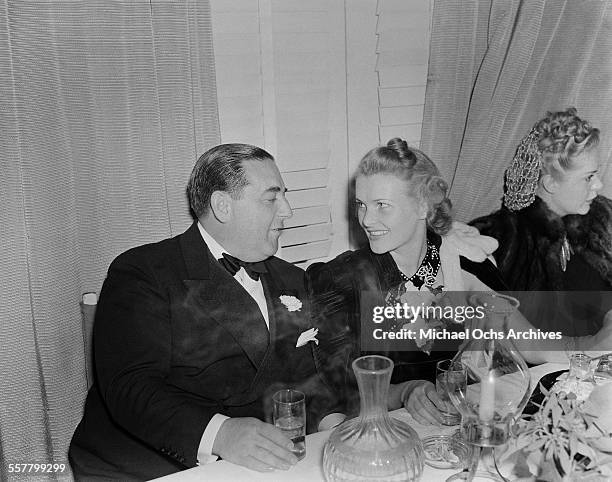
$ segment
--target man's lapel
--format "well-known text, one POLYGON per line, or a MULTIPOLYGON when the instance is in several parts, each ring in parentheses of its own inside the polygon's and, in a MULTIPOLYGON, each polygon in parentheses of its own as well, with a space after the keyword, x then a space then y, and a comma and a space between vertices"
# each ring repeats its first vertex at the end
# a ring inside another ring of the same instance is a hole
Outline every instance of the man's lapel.
POLYGON ((278 380, 264 377, 264 372, 267 377, 276 370, 285 373, 283 380, 284 387, 289 386, 303 387, 312 381, 316 373, 317 356, 315 352, 316 344, 311 341, 299 347, 295 346, 301 333, 313 327, 305 294, 304 280, 294 274, 276 271, 273 263, 269 261, 265 263, 269 271, 261 276, 266 296, 270 320, 271 342, 270 354, 273 350, 274 357, 266 357, 262 366, 274 370, 261 370, 258 374, 259 381, 270 383, 278 380), (281 295, 294 297, 303 304, 299 310, 292 311, 280 301, 281 295), (268 362, 272 359, 283 366, 271 367, 268 362))
POLYGON ((257 304, 241 285, 224 269, 214 260, 195 223, 179 240, 185 261, 188 278, 183 281, 189 292, 189 297, 201 310, 202 316, 212 318, 220 325, 227 330, 242 348, 255 367, 259 370, 270 343, 269 333, 262 315, 257 304))
POLYGON ((299 311, 289 311, 288 307, 283 304, 280 299, 281 295, 292 296, 299 298, 300 294, 299 290, 276 272, 269 262, 265 263, 269 272, 263 273, 261 277, 266 298, 270 323, 270 336, 274 344, 284 344, 293 343, 294 348, 300 333, 309 328, 308 327, 309 320, 307 316, 307 312, 304 307, 299 311))

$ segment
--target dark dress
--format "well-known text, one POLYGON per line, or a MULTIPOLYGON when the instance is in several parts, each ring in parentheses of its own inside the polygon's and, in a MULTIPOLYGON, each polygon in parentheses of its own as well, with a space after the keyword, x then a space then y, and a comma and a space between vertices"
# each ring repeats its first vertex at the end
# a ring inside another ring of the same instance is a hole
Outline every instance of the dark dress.
POLYGON ((545 331, 559 331, 568 336, 583 336, 596 334, 602 326, 603 317, 612 307, 612 201, 599 195, 591 205, 590 211, 585 215, 572 215, 561 218, 550 210, 538 196, 532 205, 513 213, 504 207, 490 215, 479 218, 469 223, 479 229, 481 234, 496 238, 499 242, 499 247, 493 254, 504 280, 521 303, 520 310, 533 325, 545 331), (563 271, 560 254, 564 235, 568 240, 573 252, 563 271))
MULTIPOLYGON (((375 254, 368 247, 353 251, 348 251, 325 263, 315 263, 307 269, 308 290, 315 325, 319 328, 319 344, 316 351, 320 367, 329 384, 333 386, 345 404, 347 413, 355 413, 358 408, 358 395, 351 363, 356 357, 374 353, 387 356, 395 362, 391 383, 420 379, 435 381, 436 361, 454 356, 460 341, 436 347, 428 354, 417 348, 414 341, 401 339, 402 349, 396 350, 397 343, 390 343, 389 348, 372 352, 361 349, 362 313, 367 313, 371 321, 372 305, 385 306, 385 299, 388 293, 404 282, 395 262, 390 254, 375 254)), ((490 288, 501 291, 506 288, 494 265, 488 260, 482 263, 476 263, 461 257, 461 268, 475 275, 490 288)), ((427 237, 438 247, 442 244, 440 237, 430 232, 427 237)))

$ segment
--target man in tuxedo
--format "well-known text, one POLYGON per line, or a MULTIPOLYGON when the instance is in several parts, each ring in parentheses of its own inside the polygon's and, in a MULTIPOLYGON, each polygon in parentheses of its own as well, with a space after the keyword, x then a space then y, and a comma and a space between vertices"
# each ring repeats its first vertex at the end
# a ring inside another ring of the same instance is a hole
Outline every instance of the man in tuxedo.
MULTIPOLYGON (((315 371, 312 342, 296 346, 300 334, 311 328, 307 310, 303 271, 274 256, 284 221, 293 214, 285 196, 286 188, 272 156, 260 148, 242 144, 226 144, 212 148, 198 159, 186 188, 192 209, 198 219, 183 235, 132 249, 113 260, 102 289, 94 327, 94 352, 97 380, 87 396, 84 416, 73 437, 69 454, 75 477, 84 480, 136 480, 153 478, 221 458, 261 471, 289 468, 297 462, 290 439, 269 423, 272 391, 293 386, 307 393, 307 407, 319 406, 326 390, 315 371)), ((308 416, 309 427, 317 426, 317 416, 308 416)))

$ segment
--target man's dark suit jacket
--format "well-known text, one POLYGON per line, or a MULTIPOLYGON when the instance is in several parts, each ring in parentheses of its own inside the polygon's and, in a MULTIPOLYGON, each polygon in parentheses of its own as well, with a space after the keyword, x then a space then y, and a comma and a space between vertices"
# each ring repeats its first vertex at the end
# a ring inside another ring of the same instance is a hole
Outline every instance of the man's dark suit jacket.
POLYGON ((188 231, 174 238, 132 249, 121 255, 112 263, 102 289, 94 327, 94 351, 97 381, 87 396, 84 415, 72 439, 69 455, 76 478, 85 480, 108 479, 125 480, 154 478, 197 465, 197 451, 204 429, 215 413, 236 417, 250 416, 269 420, 271 416, 271 393, 278 388, 298 387, 307 393, 309 428, 315 427, 319 417, 313 411, 325 411, 325 389, 316 373, 311 343, 296 349, 299 334, 310 328, 302 270, 274 257, 265 261, 268 272, 261 275, 269 314, 269 331, 256 303, 237 281, 214 260, 194 223, 188 231), (295 296, 305 304, 301 310, 291 312, 280 301, 281 294, 295 296))

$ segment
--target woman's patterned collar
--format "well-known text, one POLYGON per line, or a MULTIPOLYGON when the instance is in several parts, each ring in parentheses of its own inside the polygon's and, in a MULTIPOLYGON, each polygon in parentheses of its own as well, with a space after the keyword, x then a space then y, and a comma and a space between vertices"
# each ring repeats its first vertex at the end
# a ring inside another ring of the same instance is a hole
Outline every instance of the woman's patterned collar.
MULTIPOLYGON (((381 290, 386 291, 393 287, 395 287, 401 283, 405 282, 400 271, 393 258, 389 252, 382 254, 375 254, 370 251, 376 264, 378 265, 378 270, 382 275, 382 283, 381 290)), ((426 255, 417 272, 419 272, 428 258, 428 254, 430 253, 430 244, 437 254, 441 245, 442 239, 440 236, 432 231, 428 230, 427 233, 427 241, 428 247, 426 255)), ((439 254, 437 255, 438 267, 435 271, 436 276, 439 268, 439 254)), ((424 269, 425 273, 427 270, 425 267, 424 269)))
POLYGON ((410 282, 415 288, 420 289, 424 286, 428 286, 433 287, 440 267, 440 259, 439 252, 436 246, 428 239, 426 253, 418 269, 413 275, 409 277, 400 271, 400 275, 405 282, 410 282))

